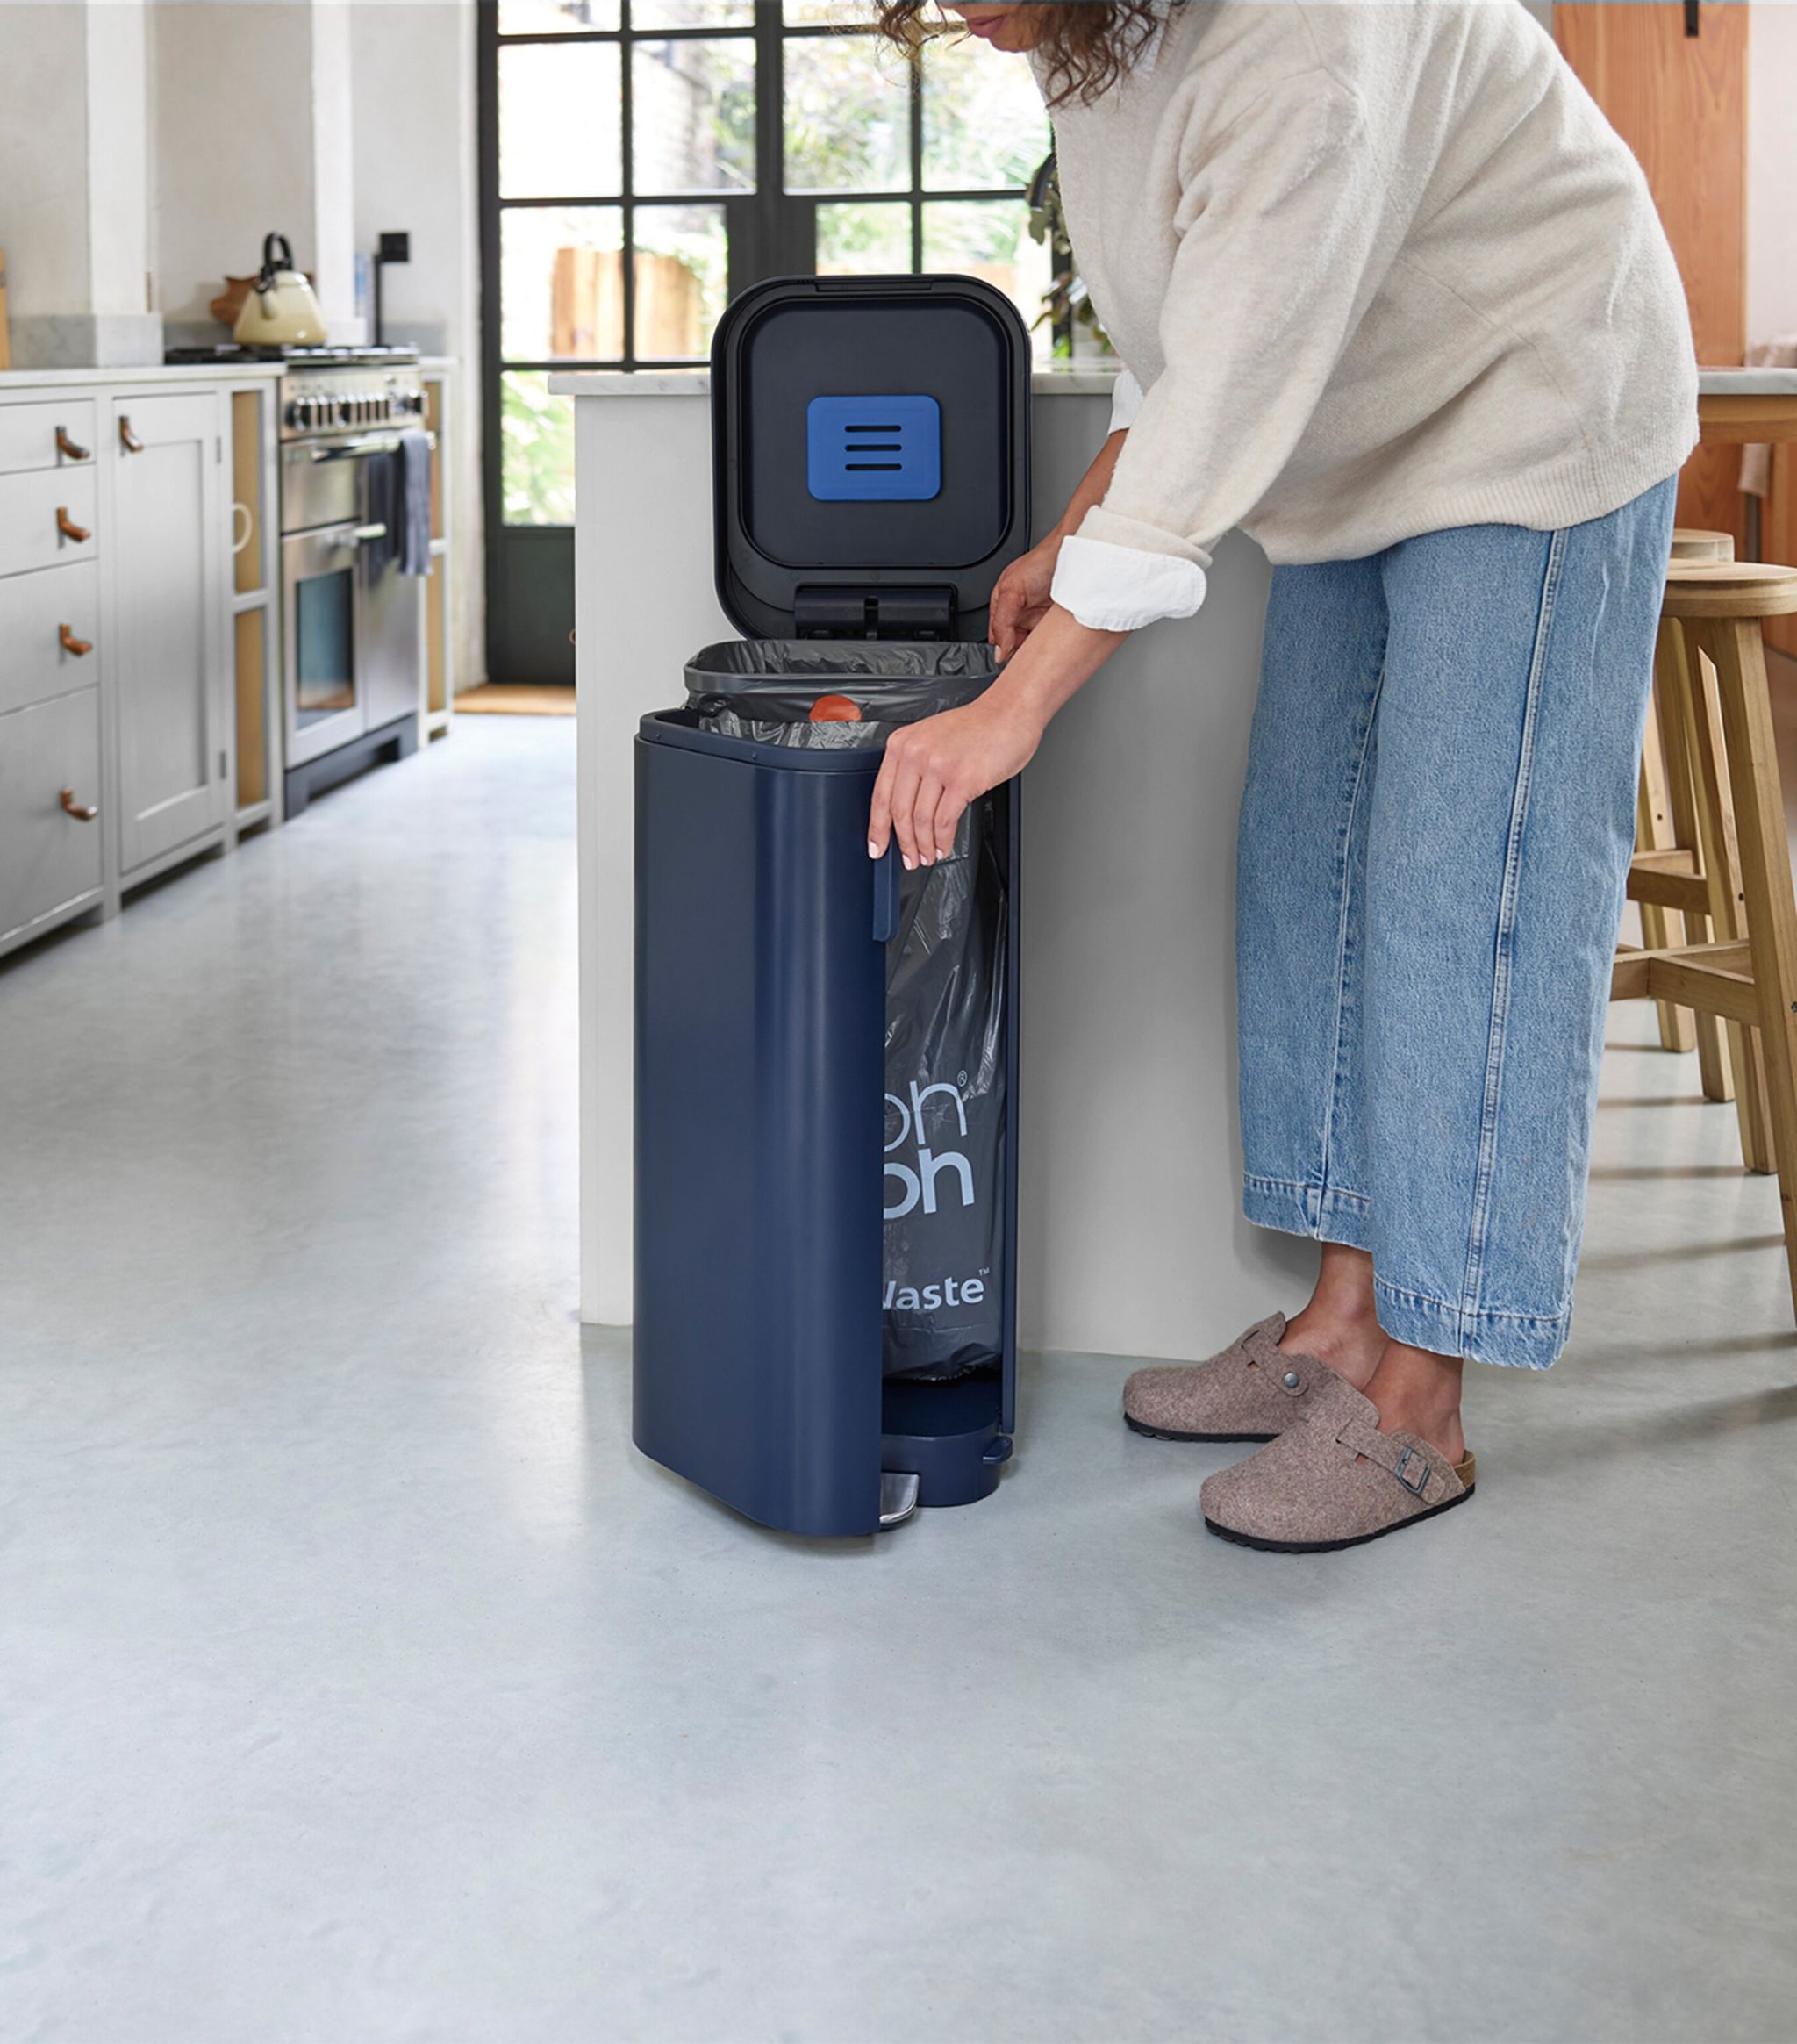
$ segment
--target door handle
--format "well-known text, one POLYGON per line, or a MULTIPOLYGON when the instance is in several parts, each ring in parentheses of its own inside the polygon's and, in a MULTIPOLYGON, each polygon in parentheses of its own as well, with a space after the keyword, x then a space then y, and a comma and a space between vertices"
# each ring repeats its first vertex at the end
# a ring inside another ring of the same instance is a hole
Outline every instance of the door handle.
POLYGON ((85 822, 91 822, 97 820, 99 813, 97 807, 75 803, 73 788, 64 786, 60 792, 60 804, 64 812, 76 820, 85 822))
POLYGON ((59 639, 61 645, 65 651, 76 657, 87 656, 92 650, 91 643, 76 636, 69 625, 65 622, 59 626, 59 639))
POLYGON ((74 523, 70 518, 66 506, 57 506, 56 521, 58 531, 68 540, 78 542, 85 541, 90 538, 89 531, 74 523))
POLYGON ((59 425, 55 430, 55 444, 60 453, 67 459, 75 462, 86 462, 91 459, 91 450, 75 443, 63 427, 59 425))
POLYGON ((135 454, 144 451, 144 442, 133 433, 128 415, 120 415, 118 421, 118 432, 120 440, 126 451, 135 454))

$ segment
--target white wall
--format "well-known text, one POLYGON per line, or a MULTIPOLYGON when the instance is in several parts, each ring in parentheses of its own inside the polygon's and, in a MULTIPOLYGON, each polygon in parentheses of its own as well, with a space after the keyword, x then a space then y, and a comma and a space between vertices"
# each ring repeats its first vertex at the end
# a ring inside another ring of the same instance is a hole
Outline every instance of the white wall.
POLYGON ((86 71, 87 41, 84 9, 51 3, 0 7, 0 245, 7 250, 9 306, 13 319, 87 308, 89 250, 87 204, 86 71))
POLYGON ((1750 20, 1748 134, 1748 292, 1747 333, 1750 344, 1797 332, 1797 4, 1791 0, 1756 0, 1750 20))
POLYGON ((356 249, 371 252, 383 231, 405 231, 411 236, 411 262, 384 269, 383 336, 458 359, 450 485, 457 548, 455 642, 457 685, 465 690, 484 678, 481 534, 478 196, 476 151, 476 13, 466 0, 359 0, 349 8, 354 90, 354 240, 356 249))

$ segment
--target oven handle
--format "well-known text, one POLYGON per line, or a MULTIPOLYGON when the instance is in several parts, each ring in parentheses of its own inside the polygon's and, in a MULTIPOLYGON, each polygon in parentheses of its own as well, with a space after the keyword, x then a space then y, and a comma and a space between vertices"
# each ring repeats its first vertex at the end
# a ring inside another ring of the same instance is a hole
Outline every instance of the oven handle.
MULTIPOLYGON (((398 436, 362 438, 355 441, 326 447, 311 446, 307 450, 311 461, 315 463, 329 461, 351 458, 368 454, 397 451, 399 445, 398 436)), ((433 450, 436 445, 436 435, 427 434, 426 438, 433 450)))
POLYGON ((298 535, 316 539, 338 546, 352 546, 385 537, 389 529, 384 521, 330 528, 319 534, 298 535))

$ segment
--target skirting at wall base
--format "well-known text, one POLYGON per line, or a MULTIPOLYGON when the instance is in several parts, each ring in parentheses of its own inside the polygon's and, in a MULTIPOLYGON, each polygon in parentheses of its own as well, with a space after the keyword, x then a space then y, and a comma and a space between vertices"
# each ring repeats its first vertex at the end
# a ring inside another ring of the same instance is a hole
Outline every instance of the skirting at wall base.
POLYGON ((14 369, 124 368, 161 364, 164 344, 161 316, 156 312, 123 314, 15 315, 11 322, 12 362, 14 369))

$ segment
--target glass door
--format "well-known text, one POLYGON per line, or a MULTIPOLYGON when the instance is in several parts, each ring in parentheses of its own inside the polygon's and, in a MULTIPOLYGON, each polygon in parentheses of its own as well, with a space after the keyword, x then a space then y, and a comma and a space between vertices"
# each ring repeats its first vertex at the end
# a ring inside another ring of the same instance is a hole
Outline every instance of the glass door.
MULTIPOLYGON (((920 60, 907 59, 871 32, 872 6, 841 0, 482 0, 481 71, 488 673, 498 681, 573 681, 574 406, 547 389, 555 369, 700 366, 727 298, 761 278, 782 275, 960 270, 998 284, 1037 323, 1049 278, 1049 251, 1030 237, 1025 186, 1049 149, 1049 126, 1025 61, 953 37, 932 42, 920 60)), ((1044 355, 1056 340, 1045 320, 1035 329, 1044 355)))

